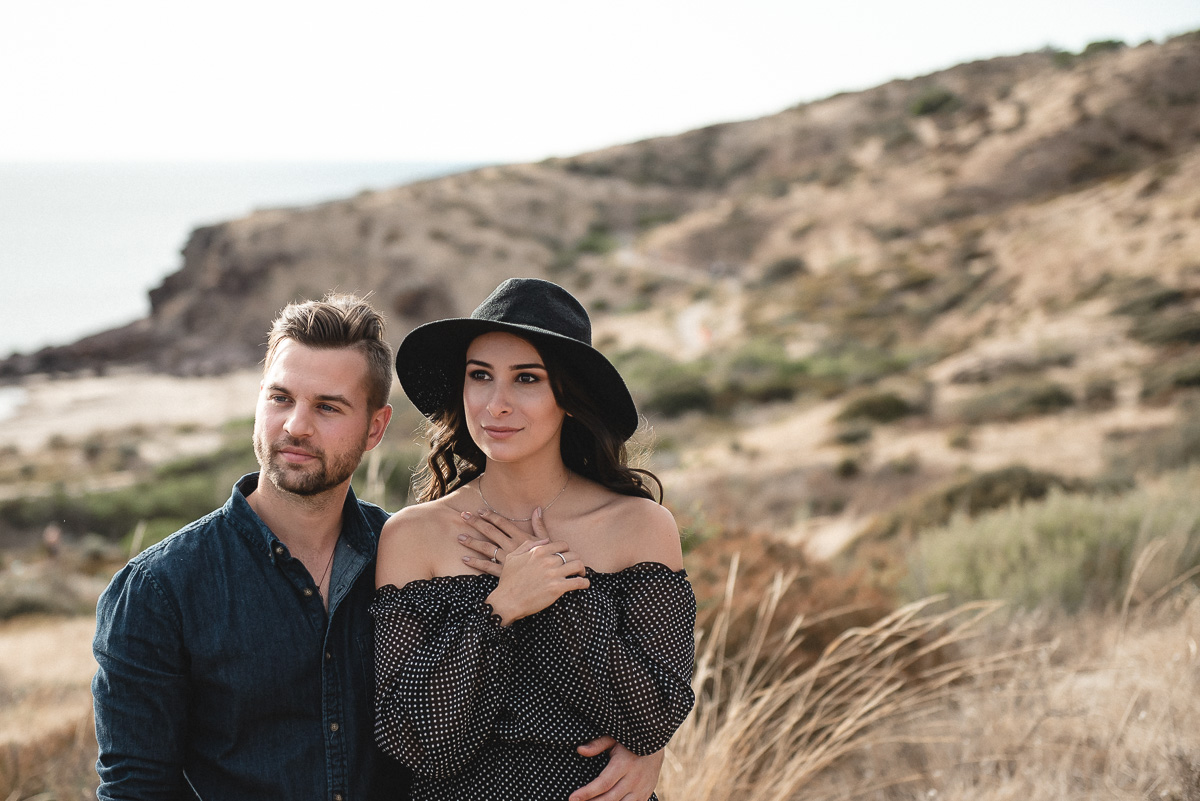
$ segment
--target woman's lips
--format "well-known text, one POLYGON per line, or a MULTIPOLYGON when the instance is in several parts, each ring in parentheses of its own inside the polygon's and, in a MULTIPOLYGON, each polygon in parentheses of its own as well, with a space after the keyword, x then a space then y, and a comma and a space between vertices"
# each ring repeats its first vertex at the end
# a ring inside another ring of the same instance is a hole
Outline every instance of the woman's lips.
POLYGON ((488 435, 494 439, 506 439, 518 433, 521 429, 508 427, 497 427, 483 426, 484 430, 488 435))

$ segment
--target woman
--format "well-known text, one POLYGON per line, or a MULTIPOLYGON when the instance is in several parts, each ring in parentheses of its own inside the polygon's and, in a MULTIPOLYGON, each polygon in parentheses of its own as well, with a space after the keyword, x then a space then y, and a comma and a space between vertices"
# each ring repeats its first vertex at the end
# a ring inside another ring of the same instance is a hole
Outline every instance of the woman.
POLYGON ((397 352, 397 371, 407 395, 431 423, 430 450, 417 500, 387 521, 380 539, 376 595, 377 740, 383 749, 415 770, 413 799, 562 799, 600 774, 607 757, 582 757, 576 746, 606 734, 636 754, 650 754, 664 747, 690 710, 695 600, 685 576, 676 522, 647 487, 653 475, 626 466, 624 445, 639 424, 636 409, 617 370, 591 345, 590 322, 581 304, 561 287, 537 279, 509 279, 467 318, 433 322, 411 331, 397 352))

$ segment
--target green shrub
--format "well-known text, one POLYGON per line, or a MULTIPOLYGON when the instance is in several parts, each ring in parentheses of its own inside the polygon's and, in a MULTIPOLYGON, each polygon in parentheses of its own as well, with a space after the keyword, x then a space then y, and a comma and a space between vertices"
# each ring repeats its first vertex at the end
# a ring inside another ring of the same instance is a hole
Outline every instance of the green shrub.
POLYGON ((956 514, 972 517, 1007 505, 1045 498, 1052 490, 1072 492, 1082 490, 1083 484, 1055 474, 1031 469, 1022 465, 1015 465, 956 479, 909 501, 890 514, 881 517, 864 532, 861 539, 867 541, 887 539, 900 534, 916 535, 925 530, 945 525, 956 514))
POLYGON ((868 425, 860 423, 839 428, 835 433, 833 439, 837 444, 846 445, 851 445, 860 444, 871 439, 873 432, 872 428, 868 425))
POLYGON ((1131 336, 1140 341, 1150 345, 1193 344, 1200 343, 1200 312, 1184 311, 1168 315, 1153 315, 1144 317, 1138 320, 1131 329, 1131 336))
POLYGON ((1102 53, 1111 52, 1123 49, 1126 45, 1122 40, 1100 40, 1088 43, 1080 54, 1081 58, 1088 58, 1102 53))
POLYGON ((808 268, 804 259, 797 256, 791 256, 778 259, 767 266, 764 270, 760 283, 768 286, 775 283, 808 273, 808 268))
POLYGON ((961 99, 951 91, 941 86, 931 85, 922 90, 910 105, 910 113, 914 116, 923 116, 951 112, 961 107, 962 103, 961 99))
POLYGON ((1162 309, 1182 302, 1186 297, 1180 289, 1165 286, 1153 279, 1143 282, 1137 282, 1137 286, 1133 290, 1133 295, 1114 308, 1113 313, 1135 317, 1144 317, 1158 312, 1162 309))
POLYGON ((1088 379, 1085 385, 1083 395, 1083 402, 1086 407, 1092 410, 1099 411, 1113 408, 1117 401, 1117 383, 1115 379, 1105 376, 1096 376, 1088 379))
POLYGON ((853 342, 827 344, 804 360, 807 382, 817 388, 836 387, 835 395, 851 387, 868 385, 888 376, 904 372, 913 364, 913 358, 886 348, 869 346, 853 342))
POLYGON ((40 532, 48 520, 57 520, 66 532, 79 535, 91 532, 113 540, 128 536, 139 522, 156 518, 189 521, 208 513, 226 500, 233 482, 242 474, 257 469, 248 434, 244 439, 206 455, 178 460, 161 466, 150 477, 131 486, 115 490, 70 494, 62 490, 43 497, 26 497, 0 502, 0 527, 19 532, 40 532))
POLYGON ((1157 486, 1118 495, 1069 495, 1055 490, 1043 501, 994 511, 973 520, 959 516, 945 527, 923 534, 912 549, 908 577, 902 584, 902 592, 912 598, 947 592, 954 600, 1003 599, 1026 609, 1048 605, 1072 611, 1088 608, 1112 608, 1123 601, 1138 556, 1154 541, 1164 546, 1143 566, 1133 598, 1146 598, 1165 588, 1200 563, 1200 510, 1194 498, 1200 471, 1193 469, 1157 486))
POLYGON ((1189 388, 1200 387, 1200 353, 1192 351, 1169 359, 1165 361, 1149 365, 1143 369, 1141 397, 1145 400, 1163 398, 1176 390, 1189 388))
POLYGON ((1069 390, 1056 382, 1045 380, 1016 381, 983 391, 961 402, 953 415, 958 422, 969 424, 997 421, 1010 421, 1057 412, 1075 404, 1075 399, 1069 390))
POLYGON ((762 403, 790 399, 796 395, 807 372, 807 363, 791 359, 782 345, 774 339, 755 338, 725 356, 714 370, 720 409, 727 411, 740 402, 762 403))
POLYGON ((629 384, 643 411, 671 417, 695 410, 709 412, 714 408, 714 393, 707 381, 708 365, 702 362, 680 363, 659 352, 642 348, 617 355, 613 360, 629 384))
POLYGON ((880 423, 889 423, 914 413, 918 410, 909 402, 895 393, 884 391, 862 395, 848 402, 836 418, 840 422, 865 419, 880 423))
POLYGON ((600 223, 593 223, 588 232, 576 245, 575 249, 577 253, 582 253, 603 255, 617 249, 618 243, 607 225, 600 223))

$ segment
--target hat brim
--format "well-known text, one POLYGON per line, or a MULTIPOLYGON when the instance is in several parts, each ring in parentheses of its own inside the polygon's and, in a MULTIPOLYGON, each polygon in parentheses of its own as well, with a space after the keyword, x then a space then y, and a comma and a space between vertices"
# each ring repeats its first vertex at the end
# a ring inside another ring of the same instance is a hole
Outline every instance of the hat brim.
POLYGON ((402 387, 412 403, 427 418, 455 404, 454 394, 460 391, 465 370, 465 353, 470 342, 481 334, 497 331, 511 333, 530 341, 542 354, 551 349, 569 367, 575 380, 590 394, 614 433, 624 442, 636 431, 639 420, 635 405, 623 378, 607 358, 596 349, 578 340, 532 326, 471 318, 453 318, 426 323, 412 330, 397 349, 396 370, 402 387))

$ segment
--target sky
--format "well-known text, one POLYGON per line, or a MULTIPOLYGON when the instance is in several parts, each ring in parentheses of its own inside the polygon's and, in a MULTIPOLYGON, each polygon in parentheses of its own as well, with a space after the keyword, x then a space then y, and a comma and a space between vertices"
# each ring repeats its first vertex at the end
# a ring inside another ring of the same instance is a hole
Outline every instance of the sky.
POLYGON ((1133 45, 1200 28, 1200 0, 863 0, 841 3, 801 0, 574 0, 475 0, 432 2, 361 0, 207 0, 203 3, 156 0, 6 0, 0 4, 0 161, 383 161, 520 162, 576 153, 720 122, 759 117, 804 102, 993 56, 1017 54, 1050 46, 1076 52, 1092 41, 1117 38, 1133 45))

